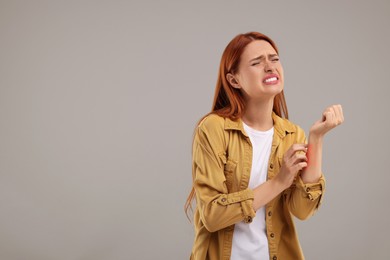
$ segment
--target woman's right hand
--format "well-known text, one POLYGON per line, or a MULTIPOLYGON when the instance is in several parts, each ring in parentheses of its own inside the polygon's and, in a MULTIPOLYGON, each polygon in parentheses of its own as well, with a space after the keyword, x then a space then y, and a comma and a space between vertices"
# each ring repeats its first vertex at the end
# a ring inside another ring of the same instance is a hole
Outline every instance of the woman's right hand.
POLYGON ((293 182, 295 177, 298 173, 302 169, 307 166, 307 158, 306 154, 308 145, 306 144, 294 144, 284 153, 282 164, 279 172, 274 179, 279 182, 282 186, 286 188, 290 187, 293 182), (298 151, 302 151, 305 153, 298 153, 298 151))

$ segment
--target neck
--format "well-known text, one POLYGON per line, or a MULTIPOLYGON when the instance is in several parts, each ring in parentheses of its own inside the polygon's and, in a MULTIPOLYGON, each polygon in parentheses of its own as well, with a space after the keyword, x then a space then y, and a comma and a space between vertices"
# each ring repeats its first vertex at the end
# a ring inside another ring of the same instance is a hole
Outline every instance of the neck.
POLYGON ((252 128, 261 131, 266 131, 272 128, 273 126, 272 112, 273 108, 273 98, 266 101, 256 102, 248 100, 246 105, 246 109, 242 118, 243 122, 252 128))

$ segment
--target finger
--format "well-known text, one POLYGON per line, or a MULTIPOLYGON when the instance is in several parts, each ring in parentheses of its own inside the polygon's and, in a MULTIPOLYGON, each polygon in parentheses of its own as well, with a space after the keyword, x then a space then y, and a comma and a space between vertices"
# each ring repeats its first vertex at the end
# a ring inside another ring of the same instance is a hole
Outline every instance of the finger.
POLYGON ((338 117, 340 125, 342 122, 343 124, 344 118, 341 105, 340 104, 336 106, 336 107, 338 111, 338 117))
POLYGON ((292 167, 296 164, 302 161, 306 161, 308 160, 306 155, 307 151, 307 148, 302 149, 304 150, 296 150, 294 154, 289 158, 287 158, 285 163, 288 168, 292 167))
POLYGON ((324 114, 325 120, 324 120, 327 125, 333 125, 334 117, 334 111, 333 113, 331 109, 327 110, 329 111, 324 112, 324 114))
POLYGON ((335 114, 335 122, 336 126, 342 123, 341 114, 339 109, 339 105, 334 105, 333 107, 335 114))
POLYGON ((287 161, 291 158, 294 153, 294 150, 296 146, 296 144, 292 144, 286 152, 285 151, 284 157, 285 161, 287 161))
POLYGON ((340 107, 340 113, 342 118, 342 122, 344 122, 344 116, 342 106, 340 105, 339 109, 340 107))
POLYGON ((288 150, 286 151, 285 156, 285 160, 288 161, 291 159, 294 154, 298 151, 304 151, 306 152, 308 144, 301 144, 295 143, 297 144, 292 144, 288 150))
POLYGON ((323 112, 324 121, 323 119, 324 122, 326 120, 326 116, 331 112, 332 112, 332 109, 330 105, 329 107, 327 107, 323 112))
POLYGON ((338 108, 338 105, 334 105, 332 106, 334 113, 336 122, 337 120, 338 122, 338 120, 340 117, 340 112, 338 108))
POLYGON ((303 162, 307 162, 307 158, 306 154, 295 154, 292 158, 291 163, 292 161, 292 165, 299 164, 297 163, 303 162))
POLYGON ((304 168, 307 167, 307 162, 301 162, 295 165, 294 166, 294 172, 297 173, 304 168))
POLYGON ((339 113, 337 108, 336 105, 334 105, 332 106, 333 116, 334 114, 333 121, 333 126, 335 126, 339 125, 339 113))

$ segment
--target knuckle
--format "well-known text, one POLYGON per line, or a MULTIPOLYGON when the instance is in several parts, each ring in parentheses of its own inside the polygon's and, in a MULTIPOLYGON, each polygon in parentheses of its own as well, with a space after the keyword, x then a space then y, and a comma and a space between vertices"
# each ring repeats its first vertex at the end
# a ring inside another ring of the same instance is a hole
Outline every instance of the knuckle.
POLYGON ((296 143, 294 145, 294 150, 299 150, 302 146, 302 144, 296 143))

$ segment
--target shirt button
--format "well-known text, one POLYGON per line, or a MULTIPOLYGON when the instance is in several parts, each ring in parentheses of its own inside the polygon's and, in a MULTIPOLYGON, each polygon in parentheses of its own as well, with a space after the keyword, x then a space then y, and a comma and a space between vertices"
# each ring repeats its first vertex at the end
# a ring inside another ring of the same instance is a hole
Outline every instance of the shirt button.
POLYGON ((268 216, 271 216, 272 214, 272 212, 270 210, 268 213, 268 216))
POLYGON ((271 162, 270 167, 272 170, 273 168, 273 164, 271 162))
POLYGON ((273 260, 277 260, 277 257, 275 256, 273 256, 273 260))
POLYGON ((310 187, 307 187, 306 190, 306 192, 310 192, 310 187))
POLYGON ((222 198, 221 201, 224 202, 226 201, 226 198, 222 198))
POLYGON ((271 233, 270 236, 272 238, 274 238, 274 233, 271 233))

